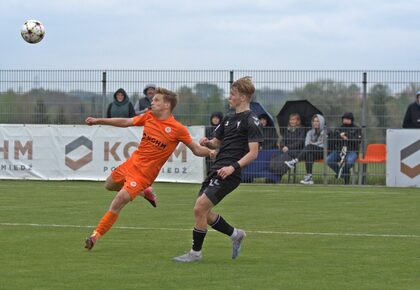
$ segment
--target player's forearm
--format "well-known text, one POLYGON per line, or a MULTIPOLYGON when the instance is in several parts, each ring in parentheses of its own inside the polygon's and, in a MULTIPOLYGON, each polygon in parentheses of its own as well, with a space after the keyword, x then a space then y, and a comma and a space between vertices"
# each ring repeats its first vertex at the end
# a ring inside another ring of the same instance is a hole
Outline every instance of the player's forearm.
POLYGON ((258 151, 249 151, 248 153, 241 158, 238 162, 241 168, 245 167, 246 166, 256 159, 258 158, 258 151))
POLYGON ((210 150, 209 148, 205 147, 194 141, 193 141, 190 143, 185 145, 193 152, 194 155, 202 157, 206 157, 211 155, 214 150, 210 150))
POLYGON ((206 147, 210 148, 211 149, 218 149, 220 145, 220 141, 216 138, 214 138, 210 140, 209 141, 206 145, 206 147))
POLYGON ((126 127, 131 126, 132 122, 130 118, 98 118, 96 124, 105 125, 107 125, 119 127, 126 127))
POLYGON ((206 157, 210 156, 211 151, 210 149, 203 146, 197 146, 194 151, 193 150, 194 155, 202 157, 206 157))

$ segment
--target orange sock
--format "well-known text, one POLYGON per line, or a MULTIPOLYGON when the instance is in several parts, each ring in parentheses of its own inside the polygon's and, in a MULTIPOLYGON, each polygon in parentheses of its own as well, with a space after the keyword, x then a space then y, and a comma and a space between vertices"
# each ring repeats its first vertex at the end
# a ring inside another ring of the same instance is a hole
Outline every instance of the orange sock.
POLYGON ((96 234, 99 234, 99 237, 104 235, 112 226, 114 224, 118 217, 118 214, 111 211, 107 211, 98 224, 96 230, 95 229, 96 234))

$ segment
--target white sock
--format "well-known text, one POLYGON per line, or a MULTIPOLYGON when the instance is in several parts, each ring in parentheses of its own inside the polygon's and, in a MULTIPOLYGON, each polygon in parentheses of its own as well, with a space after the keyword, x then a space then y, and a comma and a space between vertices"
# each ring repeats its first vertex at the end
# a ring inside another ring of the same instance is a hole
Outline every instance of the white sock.
POLYGON ((191 248, 190 253, 191 253, 196 256, 202 255, 201 254, 201 249, 200 251, 196 251, 192 249, 191 248))

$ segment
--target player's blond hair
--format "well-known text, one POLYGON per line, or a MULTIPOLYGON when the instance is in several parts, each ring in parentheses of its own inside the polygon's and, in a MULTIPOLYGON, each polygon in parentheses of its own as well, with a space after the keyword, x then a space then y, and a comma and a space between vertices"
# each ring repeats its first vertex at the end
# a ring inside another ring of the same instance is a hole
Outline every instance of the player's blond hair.
POLYGON ((164 88, 158 87, 156 90, 155 94, 161 94, 163 97, 163 101, 166 102, 170 103, 171 107, 171 113, 173 110, 176 106, 178 102, 179 98, 177 94, 169 90, 164 88))
POLYGON ((235 81, 232 85, 232 89, 236 89, 240 95, 244 95, 248 97, 249 101, 250 100, 255 91, 255 87, 250 76, 245 76, 235 81))

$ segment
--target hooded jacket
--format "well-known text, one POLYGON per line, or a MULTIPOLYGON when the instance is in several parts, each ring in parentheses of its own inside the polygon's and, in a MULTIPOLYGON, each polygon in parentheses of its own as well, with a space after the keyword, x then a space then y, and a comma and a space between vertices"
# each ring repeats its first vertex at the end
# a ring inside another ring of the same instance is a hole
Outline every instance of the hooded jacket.
POLYGON ((411 103, 408 107, 403 121, 402 127, 405 128, 420 128, 420 104, 418 98, 419 94, 420 96, 420 92, 419 90, 416 94, 415 99, 416 97, 415 102, 411 103))
POLYGON ((258 115, 258 119, 263 118, 267 120, 267 124, 266 126, 262 126, 260 122, 260 124, 263 135, 264 140, 261 144, 261 149, 273 149, 277 148, 278 134, 274 125, 271 118, 265 113, 258 115))
POLYGON ((120 88, 114 94, 114 100, 113 102, 109 104, 107 111, 107 117, 109 118, 113 118, 117 117, 122 118, 130 118, 134 116, 135 116, 134 108, 129 100, 128 96, 124 89, 120 88), (122 93, 124 95, 124 99, 120 102, 118 101, 116 97, 118 93, 122 93))
POLYGON ((305 146, 312 145, 314 145, 323 148, 324 146, 324 140, 326 137, 325 119, 322 115, 318 114, 316 114, 316 115, 320 122, 320 131, 318 134, 314 128, 313 128, 307 132, 305 142, 305 146))
POLYGON ((210 126, 206 126, 206 132, 205 136, 210 139, 211 139, 214 137, 213 134, 214 131, 217 126, 222 122, 223 118, 223 113, 221 112, 213 112, 210 117, 210 126), (216 116, 220 119, 219 124, 214 124, 212 121, 213 117, 214 117, 216 116))

